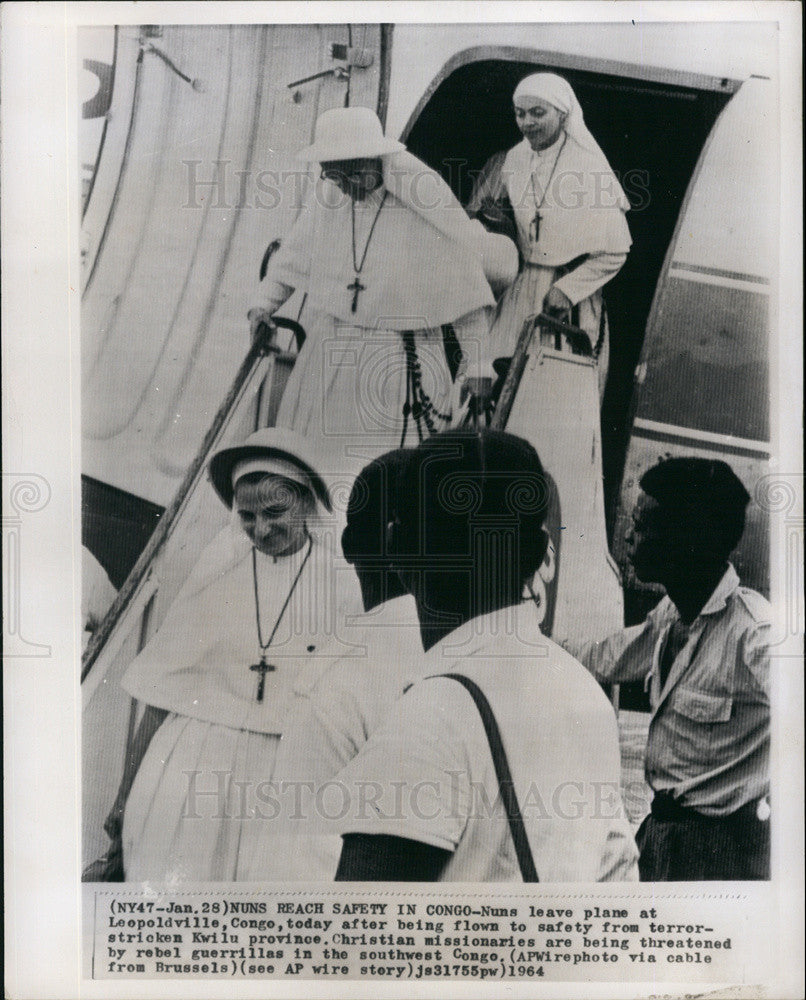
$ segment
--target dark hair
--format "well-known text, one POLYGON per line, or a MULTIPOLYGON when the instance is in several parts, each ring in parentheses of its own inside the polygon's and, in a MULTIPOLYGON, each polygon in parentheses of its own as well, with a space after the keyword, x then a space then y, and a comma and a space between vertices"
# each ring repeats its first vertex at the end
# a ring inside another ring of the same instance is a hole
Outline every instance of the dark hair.
POLYGON ((663 517, 671 522, 684 535, 696 538, 699 549, 718 558, 726 559, 737 545, 744 531, 746 508, 751 496, 728 464, 719 460, 691 457, 667 458, 645 472, 640 481, 640 488, 663 508, 663 517))
MULTIPOLYGON (((535 449, 527 441, 506 432, 489 430, 471 431, 456 430, 442 433, 427 439, 412 454, 401 475, 398 514, 405 547, 426 559, 466 558, 475 564, 484 549, 487 560, 513 558, 511 584, 519 586, 538 569, 545 553, 547 538, 542 528, 548 507, 549 484, 535 449)), ((506 565, 498 568, 508 575, 506 565)))

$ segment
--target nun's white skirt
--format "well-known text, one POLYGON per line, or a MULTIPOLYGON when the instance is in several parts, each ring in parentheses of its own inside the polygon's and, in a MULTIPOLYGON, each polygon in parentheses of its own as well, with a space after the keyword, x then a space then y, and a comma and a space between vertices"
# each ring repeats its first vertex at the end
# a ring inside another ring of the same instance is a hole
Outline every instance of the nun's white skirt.
MULTIPOLYGON (((302 318, 308 335, 287 383, 276 420, 277 426, 288 427, 317 442, 334 465, 328 472, 349 472, 353 477, 369 460, 404 443, 409 447, 419 443, 415 417, 403 415, 407 393, 407 365, 402 336, 398 329, 368 329, 346 323, 318 310, 306 309, 302 318)), ((450 418, 453 384, 446 358, 442 328, 424 328, 422 317, 412 316, 411 324, 423 388, 438 413, 450 418)), ((491 319, 490 308, 479 308, 452 322, 459 345, 469 360, 485 355, 491 319)), ((436 431, 447 429, 450 421, 435 414, 433 420, 436 431)), ((423 436, 429 436, 424 422, 423 436)))
POLYGON ((156 732, 136 776, 126 806, 123 828, 123 856, 126 881, 170 883, 192 881, 236 881, 241 878, 242 858, 253 851, 253 837, 271 836, 271 810, 264 804, 271 799, 271 787, 280 736, 236 729, 171 713, 156 732))

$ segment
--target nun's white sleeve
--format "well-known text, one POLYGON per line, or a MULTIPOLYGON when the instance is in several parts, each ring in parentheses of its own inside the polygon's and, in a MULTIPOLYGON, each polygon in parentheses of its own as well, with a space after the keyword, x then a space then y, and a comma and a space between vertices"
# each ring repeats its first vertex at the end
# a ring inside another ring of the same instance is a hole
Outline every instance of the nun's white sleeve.
POLYGON ((294 287, 283 283, 274 281, 276 282, 267 282, 265 287, 261 289, 261 295, 259 304, 257 308, 271 315, 294 293, 294 287))
POLYGON ((590 297, 619 272, 626 260, 628 254, 603 252, 589 255, 580 265, 554 283, 555 287, 565 294, 574 305, 590 297))
POLYGON ((310 275, 312 254, 314 245, 315 206, 305 205, 288 233, 281 239, 279 247, 269 261, 266 277, 260 286, 259 298, 255 308, 272 314, 287 300, 296 289, 307 291, 310 275))
POLYGON ((490 328, 494 313, 492 307, 485 306, 474 310, 453 321, 452 325, 465 362, 465 374, 469 377, 496 377, 492 366, 492 359, 490 343, 490 328))

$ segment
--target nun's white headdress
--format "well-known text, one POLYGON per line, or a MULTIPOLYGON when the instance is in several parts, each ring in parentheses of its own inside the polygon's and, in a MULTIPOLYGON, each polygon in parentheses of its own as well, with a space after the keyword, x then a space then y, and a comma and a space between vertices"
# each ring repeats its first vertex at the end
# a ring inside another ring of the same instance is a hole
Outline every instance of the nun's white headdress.
POLYGON ((270 427, 261 429, 250 435, 243 444, 222 449, 215 454, 209 463, 209 477, 217 493, 226 506, 232 507, 235 482, 242 476, 255 471, 282 476, 306 487, 326 510, 332 510, 331 500, 324 476, 319 469, 320 459, 305 437, 285 428, 270 427))
POLYGON ((525 78, 518 85, 513 95, 513 100, 523 97, 530 97, 547 102, 566 115, 564 126, 567 135, 583 148, 596 152, 601 153, 600 147, 586 126, 580 104, 571 86, 564 78, 552 73, 536 73, 525 78))
POLYGON ((520 82, 514 92, 513 100, 532 97, 550 104, 566 116, 563 127, 567 140, 562 143, 555 166, 554 183, 540 200, 541 236, 538 246, 533 247, 527 234, 536 211, 535 192, 531 180, 535 155, 526 137, 506 154, 502 171, 518 225, 522 253, 532 262, 550 266, 560 266, 584 254, 599 253, 627 253, 632 242, 625 216, 630 204, 603 151, 585 124, 580 104, 570 84, 560 76, 552 73, 534 73, 520 82))

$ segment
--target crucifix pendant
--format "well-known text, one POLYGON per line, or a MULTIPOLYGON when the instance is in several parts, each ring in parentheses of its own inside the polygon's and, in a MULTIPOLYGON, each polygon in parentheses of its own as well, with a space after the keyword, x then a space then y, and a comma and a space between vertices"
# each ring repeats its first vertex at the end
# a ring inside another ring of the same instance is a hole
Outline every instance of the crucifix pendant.
POLYGON ((250 666, 250 671, 255 671, 260 673, 256 697, 257 702, 262 702, 264 698, 265 688, 265 681, 266 673, 277 669, 274 666, 267 663, 263 654, 259 663, 250 666))
POLYGON ((537 210, 530 226, 530 238, 533 243, 537 243, 539 236, 542 217, 539 211, 537 210))
POLYGON ((351 310, 353 314, 357 311, 358 297, 361 291, 365 290, 366 286, 361 283, 357 274, 353 282, 346 287, 353 292, 353 296, 351 310))

